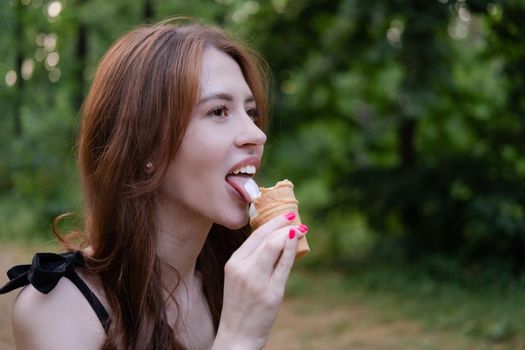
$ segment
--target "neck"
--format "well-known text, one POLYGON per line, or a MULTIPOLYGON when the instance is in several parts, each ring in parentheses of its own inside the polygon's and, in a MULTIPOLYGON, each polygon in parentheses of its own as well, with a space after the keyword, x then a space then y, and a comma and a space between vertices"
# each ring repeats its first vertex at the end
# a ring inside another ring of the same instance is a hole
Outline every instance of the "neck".
POLYGON ((188 287, 194 284, 196 273, 195 268, 197 259, 203 247, 212 224, 213 223, 196 214, 176 208, 163 205, 158 205, 156 213, 157 219, 158 240, 157 253, 161 263, 163 284, 170 289, 174 287, 179 281, 180 276, 180 283, 188 287))

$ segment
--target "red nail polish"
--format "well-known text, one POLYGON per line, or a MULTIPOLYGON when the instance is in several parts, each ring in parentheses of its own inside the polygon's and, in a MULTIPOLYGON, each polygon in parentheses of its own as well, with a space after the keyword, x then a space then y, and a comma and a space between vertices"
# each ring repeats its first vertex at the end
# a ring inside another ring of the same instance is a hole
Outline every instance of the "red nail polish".
POLYGON ((295 231, 294 229, 290 229, 289 234, 289 239, 293 239, 295 236, 295 231))
POLYGON ((284 215, 289 221, 293 220, 296 216, 297 215, 293 212, 290 212, 284 215))
POLYGON ((304 224, 301 224, 298 228, 298 230, 302 233, 306 233, 308 230, 308 226, 304 224))

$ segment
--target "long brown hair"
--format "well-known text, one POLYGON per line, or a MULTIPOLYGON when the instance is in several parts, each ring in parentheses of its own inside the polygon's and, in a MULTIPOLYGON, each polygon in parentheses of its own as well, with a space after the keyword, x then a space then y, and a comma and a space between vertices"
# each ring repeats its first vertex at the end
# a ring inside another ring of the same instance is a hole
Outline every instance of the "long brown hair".
MULTIPOLYGON (((266 74, 265 65, 254 52, 216 27, 178 19, 138 28, 120 38, 102 58, 92 85, 82 107, 82 119, 78 148, 78 160, 85 201, 85 231, 93 252, 87 259, 89 269, 101 279, 110 311, 111 323, 103 349, 183 349, 168 323, 161 283, 160 263, 156 254, 157 238, 154 217, 155 202, 167 168, 181 142, 199 92, 198 85, 203 52, 208 47, 214 47, 228 54, 238 63, 253 94, 261 117, 258 123, 261 128, 265 128, 268 112, 266 74), (150 174, 145 166, 149 161, 154 163, 155 171, 150 174)), ((224 275, 223 266, 233 252, 246 238, 247 229, 232 231, 214 224, 197 262, 197 268, 203 276, 203 288, 217 331, 222 305, 224 275)))

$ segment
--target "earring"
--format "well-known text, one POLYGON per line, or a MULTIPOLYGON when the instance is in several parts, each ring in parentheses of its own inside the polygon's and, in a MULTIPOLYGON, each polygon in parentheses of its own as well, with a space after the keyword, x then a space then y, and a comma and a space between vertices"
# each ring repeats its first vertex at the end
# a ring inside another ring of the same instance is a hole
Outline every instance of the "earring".
POLYGON ((153 172, 153 164, 150 162, 148 162, 145 164, 146 172, 149 173, 153 172))

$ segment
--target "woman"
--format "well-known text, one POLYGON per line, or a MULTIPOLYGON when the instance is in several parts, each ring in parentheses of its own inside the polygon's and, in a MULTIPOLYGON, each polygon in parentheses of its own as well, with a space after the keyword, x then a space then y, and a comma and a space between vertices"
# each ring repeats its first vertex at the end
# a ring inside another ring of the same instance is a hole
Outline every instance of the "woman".
MULTIPOLYGON (((266 137, 263 131, 268 113, 264 70, 254 54, 217 28, 194 23, 164 23, 137 29, 118 40, 102 59, 83 107, 78 152, 79 168, 84 191, 86 216, 85 233, 87 244, 81 251, 60 256, 42 254, 34 259, 32 269, 12 274, 11 289, 31 282, 19 295, 13 309, 13 327, 17 348, 24 349, 259 349, 266 343, 284 293, 285 284, 293 262, 297 240, 308 229, 291 225, 295 212, 273 219, 249 235, 246 227, 248 199, 242 185, 259 167, 266 137)), ((77 249, 64 241, 72 253, 77 249)))

